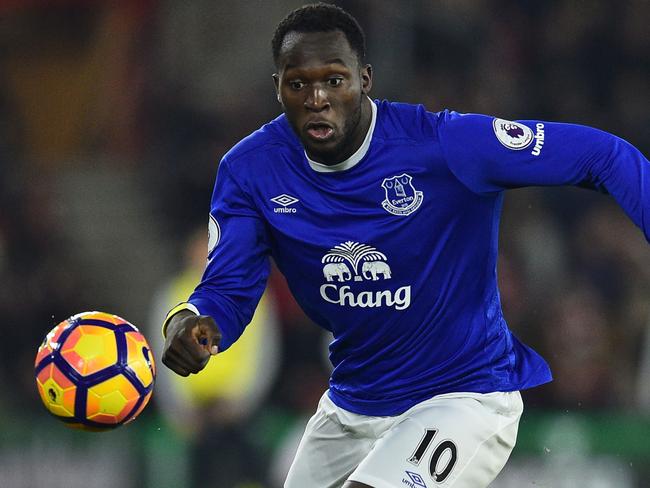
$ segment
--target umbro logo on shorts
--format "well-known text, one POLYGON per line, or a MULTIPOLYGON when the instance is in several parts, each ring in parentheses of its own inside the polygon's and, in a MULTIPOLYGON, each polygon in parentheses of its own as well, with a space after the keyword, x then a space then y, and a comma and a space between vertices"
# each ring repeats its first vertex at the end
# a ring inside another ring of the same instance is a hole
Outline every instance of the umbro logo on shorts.
POLYGON ((411 472, 406 470, 405 472, 409 479, 403 478, 402 483, 413 488, 419 487, 423 488, 427 488, 425 483, 422 477, 417 473, 411 472))

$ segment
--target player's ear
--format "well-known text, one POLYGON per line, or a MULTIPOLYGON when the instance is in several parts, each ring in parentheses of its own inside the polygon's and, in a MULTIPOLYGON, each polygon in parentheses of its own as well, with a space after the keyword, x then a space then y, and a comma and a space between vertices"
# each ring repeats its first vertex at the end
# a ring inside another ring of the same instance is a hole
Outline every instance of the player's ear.
POLYGON ((367 95, 370 91, 372 86, 372 66, 369 64, 367 64, 361 68, 360 76, 361 80, 361 88, 363 93, 367 95))
POLYGON ((281 97, 279 87, 279 75, 276 73, 275 72, 272 76, 275 87, 277 100, 281 103, 281 97))

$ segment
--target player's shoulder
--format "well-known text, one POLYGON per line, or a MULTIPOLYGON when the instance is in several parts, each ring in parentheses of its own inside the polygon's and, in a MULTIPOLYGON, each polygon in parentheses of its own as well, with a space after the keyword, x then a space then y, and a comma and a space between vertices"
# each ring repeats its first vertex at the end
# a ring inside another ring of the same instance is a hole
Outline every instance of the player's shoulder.
POLYGON ((487 127, 492 127, 495 120, 503 120, 491 115, 466 112, 458 112, 454 110, 446 109, 439 113, 438 128, 442 130, 466 131, 479 130, 483 130, 487 127))
POLYGON ((299 140, 295 136, 284 114, 282 114, 264 125, 239 141, 224 155, 223 162, 227 162, 231 167, 238 167, 242 169, 267 163, 273 160, 275 155, 279 152, 289 150, 299 150, 300 146, 299 140))
POLYGON ((439 128, 465 115, 448 109, 435 112, 428 110, 423 104, 414 104, 382 100, 376 100, 383 136, 389 139, 401 138, 416 141, 427 141, 438 140, 439 128))
POLYGON ((378 128, 380 129, 381 137, 387 140, 397 140, 401 139, 405 140, 416 141, 425 140, 430 141, 436 134, 436 126, 438 114, 428 111, 422 104, 413 104, 383 100, 375 100, 378 111, 378 128))

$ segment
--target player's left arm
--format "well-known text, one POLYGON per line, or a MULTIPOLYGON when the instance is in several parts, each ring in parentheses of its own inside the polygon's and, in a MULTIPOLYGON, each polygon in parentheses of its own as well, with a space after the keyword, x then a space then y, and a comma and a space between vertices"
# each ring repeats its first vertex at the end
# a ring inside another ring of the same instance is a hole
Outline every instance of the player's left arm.
POLYGON ((586 186, 611 194, 635 224, 641 228, 650 242, 650 163, 638 149, 619 137, 597 129, 580 125, 527 120, 512 122, 481 115, 462 115, 450 113, 438 127, 443 152, 452 171, 464 184, 477 193, 489 193, 517 187, 567 185, 586 186))

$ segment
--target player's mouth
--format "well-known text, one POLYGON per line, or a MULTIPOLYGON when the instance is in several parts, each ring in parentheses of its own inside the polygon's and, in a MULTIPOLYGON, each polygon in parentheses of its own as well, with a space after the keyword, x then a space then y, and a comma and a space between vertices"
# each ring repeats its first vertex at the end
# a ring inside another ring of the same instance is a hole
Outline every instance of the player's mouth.
POLYGON ((310 122, 305 125, 305 131, 308 136, 312 141, 317 142, 324 142, 328 141, 334 137, 335 132, 333 127, 329 123, 325 122, 317 121, 319 122, 310 122))

